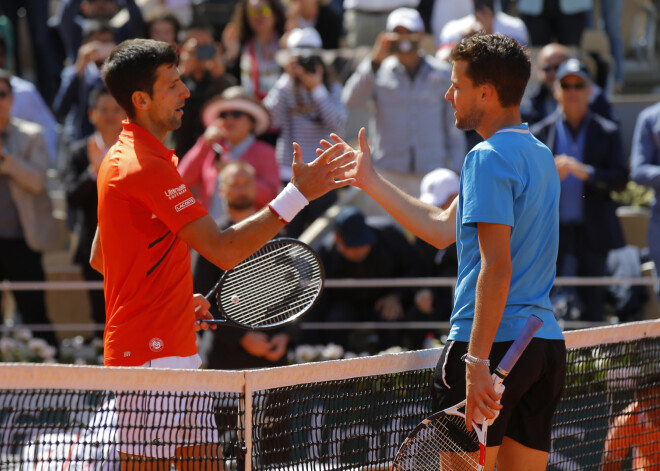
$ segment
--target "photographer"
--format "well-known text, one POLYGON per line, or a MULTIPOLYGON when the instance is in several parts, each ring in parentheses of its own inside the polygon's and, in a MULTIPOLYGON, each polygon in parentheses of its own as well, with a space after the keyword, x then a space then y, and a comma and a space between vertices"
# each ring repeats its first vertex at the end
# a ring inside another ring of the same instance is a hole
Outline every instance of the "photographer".
POLYGON ((511 37, 523 45, 528 44, 528 33, 524 22, 519 18, 508 15, 495 6, 495 0, 473 0, 473 13, 449 22, 444 26, 440 33, 438 51, 435 57, 445 60, 451 50, 462 38, 470 36, 479 32, 484 32, 488 34, 499 33, 511 37))
POLYGON ((213 97, 219 95, 227 88, 237 83, 236 79, 231 75, 227 73, 222 56, 222 45, 214 40, 212 26, 201 23, 194 23, 186 29, 180 54, 180 65, 181 79, 190 91, 190 98, 187 98, 181 128, 172 131, 174 142, 175 153, 180 156, 184 156, 193 146, 197 140, 204 132, 206 128, 201 117, 201 111, 205 103, 213 97))
MULTIPOLYGON (((417 194, 423 175, 439 167, 448 168, 459 173, 467 149, 463 132, 455 128, 453 109, 443 96, 450 86, 450 66, 446 63, 438 61, 421 50, 420 45, 424 32, 423 20, 417 11, 409 8, 399 8, 390 14, 387 21, 387 30, 379 35, 371 55, 362 62, 346 83, 342 98, 349 108, 363 107, 372 99, 374 106, 374 115, 369 124, 374 164, 378 171, 400 188, 410 194, 417 194)), ((365 203, 365 212, 369 215, 388 215, 370 197, 365 203)))
POLYGON ((75 63, 64 68, 61 75, 61 83, 53 103, 53 110, 57 118, 64 121, 62 141, 62 149, 67 149, 71 143, 88 136, 94 132, 94 128, 88 118, 88 99, 91 91, 102 84, 100 68, 103 63, 115 46, 115 38, 113 29, 108 24, 90 20, 85 27, 83 43, 79 49, 75 63))
MULTIPOLYGON (((276 145, 276 153, 280 170, 280 176, 283 182, 290 180, 292 158, 291 151, 294 140, 302 145, 304 162, 312 162, 315 158, 319 140, 327 138, 331 132, 341 132, 347 121, 348 113, 341 101, 342 87, 338 82, 330 80, 330 71, 322 60, 322 40, 316 29, 311 27, 293 29, 287 36, 286 49, 280 51, 276 57, 278 61, 285 69, 262 103, 270 110, 273 125, 281 129, 276 145)), ((309 204, 287 227, 287 236, 296 237, 302 233, 305 227, 325 212, 336 200, 336 193, 331 192, 309 204)))

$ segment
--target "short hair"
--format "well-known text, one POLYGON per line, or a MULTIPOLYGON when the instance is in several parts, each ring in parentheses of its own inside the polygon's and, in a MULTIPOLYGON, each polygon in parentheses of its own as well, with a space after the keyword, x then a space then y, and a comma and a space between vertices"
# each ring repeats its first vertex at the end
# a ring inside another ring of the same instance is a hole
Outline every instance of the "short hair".
POLYGON ((125 111, 129 118, 135 118, 135 111, 132 101, 133 92, 139 91, 147 93, 152 97, 154 84, 156 80, 156 70, 162 65, 177 65, 178 57, 175 45, 148 39, 132 39, 123 42, 115 47, 103 67, 103 79, 112 96, 125 111))
POLYGON ((92 109, 96 108, 99 98, 104 95, 111 95, 107 87, 103 85, 99 85, 91 90, 89 94, 88 105, 88 109, 92 109))
POLYGON ((152 26, 156 23, 162 21, 170 23, 174 27, 175 35, 175 40, 178 40, 181 28, 181 24, 179 20, 173 12, 165 7, 159 6, 154 8, 145 19, 144 32, 144 36, 149 39, 152 26))
POLYGON ((5 82, 8 86, 11 93, 13 94, 13 88, 12 90, 11 80, 12 74, 4 69, 0 69, 0 82, 5 82))
POLYGON ((253 166, 248 162, 243 161, 239 160, 235 160, 230 162, 226 164, 219 174, 219 180, 221 185, 228 174, 232 171, 237 171, 242 170, 248 173, 253 180, 255 178, 256 172, 253 166))
POLYGON ((83 41, 89 40, 92 36, 103 33, 108 33, 115 37, 115 32, 111 25, 107 22, 98 20, 87 20, 83 29, 82 34, 83 41))
POLYGON ((463 39, 455 45, 450 54, 450 60, 454 62, 463 60, 468 63, 466 74, 476 87, 485 84, 491 84, 497 92, 500 104, 504 107, 519 106, 521 101, 531 73, 531 61, 529 55, 523 46, 514 39, 500 34, 477 34, 463 39))

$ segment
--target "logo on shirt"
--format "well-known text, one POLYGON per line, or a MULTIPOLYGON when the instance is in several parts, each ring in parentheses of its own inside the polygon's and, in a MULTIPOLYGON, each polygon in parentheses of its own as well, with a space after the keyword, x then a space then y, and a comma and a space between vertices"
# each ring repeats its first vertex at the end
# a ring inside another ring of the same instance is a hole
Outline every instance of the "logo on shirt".
POLYGON ((151 351, 155 352, 159 352, 163 350, 164 346, 164 342, 159 338, 154 338, 149 341, 149 347, 151 351))
POLYGON ((180 186, 172 189, 166 190, 164 192, 166 197, 170 200, 171 200, 180 196, 186 192, 187 188, 185 184, 181 184, 180 186))
POLYGON ((175 210, 178 212, 194 204, 195 200, 192 196, 186 200, 180 203, 179 203, 175 206, 175 210))

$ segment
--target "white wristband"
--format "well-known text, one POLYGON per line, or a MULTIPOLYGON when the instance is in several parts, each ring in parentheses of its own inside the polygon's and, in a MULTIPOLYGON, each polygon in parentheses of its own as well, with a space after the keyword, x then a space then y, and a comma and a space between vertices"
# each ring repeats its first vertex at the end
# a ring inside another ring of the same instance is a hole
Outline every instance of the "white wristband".
POLYGON ((268 206, 284 223, 289 223, 309 202, 296 186, 289 182, 286 187, 282 190, 276 198, 272 200, 268 206))

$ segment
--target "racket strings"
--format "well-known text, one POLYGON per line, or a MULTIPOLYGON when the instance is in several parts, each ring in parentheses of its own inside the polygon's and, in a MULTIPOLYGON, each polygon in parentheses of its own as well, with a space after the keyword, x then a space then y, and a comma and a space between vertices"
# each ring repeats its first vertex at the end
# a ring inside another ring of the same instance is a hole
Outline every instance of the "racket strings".
POLYGON ((257 252, 236 269, 223 285, 218 295, 218 304, 222 306, 225 313, 238 322, 251 325, 262 326, 274 325, 296 316, 315 300, 322 287, 321 271, 316 257, 302 246, 287 243, 277 247, 272 244, 257 252))
POLYGON ((479 469, 479 443, 477 433, 466 429, 463 417, 451 415, 444 415, 435 419, 416 434, 409 444, 397 458, 393 468, 400 471, 450 471, 475 470, 479 469))
MULTIPOLYGON (((291 296, 288 303, 273 307, 265 308, 266 311, 273 311, 272 315, 261 320, 262 323, 266 323, 270 320, 285 319, 289 317, 289 313, 294 312, 307 305, 309 301, 314 299, 320 287, 320 279, 318 275, 316 280, 306 281, 312 279, 314 274, 312 269, 301 270, 297 273, 292 273, 293 268, 283 271, 277 266, 277 271, 264 273, 261 280, 252 275, 252 270, 241 273, 241 277, 234 279, 234 288, 247 285, 248 289, 241 289, 243 300, 247 294, 248 299, 270 300, 275 301, 287 293, 291 294, 296 288, 309 288, 307 292, 299 290, 296 296, 291 296), (291 286, 295 289, 287 288, 283 292, 283 285, 291 286), (292 276, 298 280, 291 280, 292 276), (241 286, 243 282, 247 283, 241 286)), ((262 309, 242 318, 251 323, 262 316, 262 309)), ((231 287, 228 283, 225 290, 229 296, 231 287)), ((232 312, 233 316, 237 316, 238 312, 232 312)), ((262 271, 263 267, 258 270, 262 271)))

